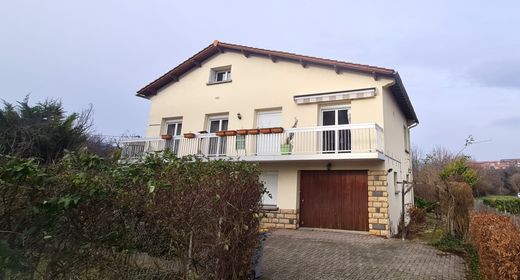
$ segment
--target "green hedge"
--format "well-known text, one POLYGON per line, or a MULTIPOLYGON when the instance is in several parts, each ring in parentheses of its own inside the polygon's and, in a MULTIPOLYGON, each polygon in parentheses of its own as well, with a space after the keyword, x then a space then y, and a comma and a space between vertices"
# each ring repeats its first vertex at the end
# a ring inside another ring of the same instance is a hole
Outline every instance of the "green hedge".
POLYGON ((513 214, 520 214, 520 198, 515 197, 511 196, 491 196, 489 197, 485 197, 483 198, 483 202, 484 204, 497 209, 503 212, 505 212, 513 214))
POLYGON ((0 255, 0 279, 32 279, 36 275, 38 279, 246 279, 251 271, 251 261, 258 243, 261 194, 265 190, 258 179, 259 172, 257 166, 249 163, 189 158, 179 159, 170 154, 151 155, 139 162, 127 163, 105 160, 86 152, 70 153, 54 165, 41 165, 36 161, 0 155, 0 255))

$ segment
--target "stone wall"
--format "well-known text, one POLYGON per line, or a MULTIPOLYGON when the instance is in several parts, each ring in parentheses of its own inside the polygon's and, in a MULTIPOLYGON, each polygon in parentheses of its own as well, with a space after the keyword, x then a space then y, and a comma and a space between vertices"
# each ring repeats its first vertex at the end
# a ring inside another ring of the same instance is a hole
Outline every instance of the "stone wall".
POLYGON ((261 227, 272 228, 298 229, 299 214, 298 210, 290 209, 283 209, 269 210, 265 209, 267 210, 263 210, 264 217, 262 217, 261 222, 261 227))
POLYGON ((368 206, 369 228, 369 234, 388 237, 389 235, 389 222, 388 209, 387 172, 383 170, 373 170, 368 172, 368 206))

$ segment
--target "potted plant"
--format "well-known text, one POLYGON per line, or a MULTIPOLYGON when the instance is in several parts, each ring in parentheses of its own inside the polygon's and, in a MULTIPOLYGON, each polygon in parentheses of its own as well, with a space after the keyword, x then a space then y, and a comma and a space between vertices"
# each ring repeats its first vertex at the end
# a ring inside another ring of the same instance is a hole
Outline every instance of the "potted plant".
POLYGON ((163 134, 162 136, 161 134, 161 139, 166 140, 170 140, 172 139, 172 135, 170 134, 163 134))
MULTIPOLYGON (((282 155, 290 155, 292 151, 292 139, 294 138, 294 134, 292 131, 287 137, 284 142, 284 143, 280 145, 280 150, 282 155)), ((292 127, 292 128, 296 128, 298 121, 295 117, 295 121, 292 127)))
POLYGON ((265 134, 270 134, 271 132, 271 128, 260 128, 259 131, 260 129, 260 133, 265 134))
POLYGON ((271 132, 274 133, 283 133, 284 130, 283 127, 273 127, 275 128, 271 128, 271 132))
POLYGON ((240 135, 246 135, 248 134, 248 130, 246 129, 239 129, 238 131, 237 129, 237 134, 240 135))
POLYGON ((228 130, 224 132, 225 134, 225 136, 235 136, 237 132, 234 130, 228 130))
POLYGON ((195 133, 190 132, 188 133, 184 133, 184 137, 190 139, 195 138, 195 133))
POLYGON ((225 131, 217 131, 215 134, 220 137, 224 137, 225 135, 225 131))
POLYGON ((248 129, 248 134, 252 135, 256 135, 259 134, 259 129, 248 129))

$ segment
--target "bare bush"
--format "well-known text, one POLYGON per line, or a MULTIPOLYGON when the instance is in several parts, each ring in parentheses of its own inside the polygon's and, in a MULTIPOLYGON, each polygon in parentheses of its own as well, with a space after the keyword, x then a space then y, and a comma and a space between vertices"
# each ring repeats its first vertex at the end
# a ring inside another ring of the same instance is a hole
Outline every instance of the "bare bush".
POLYGON ((506 280, 513 279, 520 279, 520 228, 513 222, 511 217, 502 216, 492 213, 473 213, 471 216, 470 229, 470 240, 478 251, 480 262, 480 269, 484 279, 502 279, 506 280))

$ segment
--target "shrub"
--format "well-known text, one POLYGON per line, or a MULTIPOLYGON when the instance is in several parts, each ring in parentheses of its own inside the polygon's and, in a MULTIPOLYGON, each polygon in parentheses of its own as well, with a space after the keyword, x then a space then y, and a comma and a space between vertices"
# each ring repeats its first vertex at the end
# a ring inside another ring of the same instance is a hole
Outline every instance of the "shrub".
MULTIPOLYGON (((407 211, 410 218, 409 222, 406 226, 406 232, 407 238, 411 238, 425 229, 426 225, 426 211, 424 208, 420 208, 415 206, 411 206, 407 211)), ((403 228, 401 224, 399 228, 403 228)))
POLYGON ((513 214, 520 214, 520 198, 513 197, 499 196, 494 196, 490 197, 486 197, 482 200, 484 204, 497 209, 503 212, 505 212, 513 214))
POLYGON ((174 279, 178 277, 193 279, 245 279, 250 272, 252 258, 258 242, 260 200, 263 188, 258 180, 258 168, 252 164, 219 160, 209 161, 193 158, 178 159, 169 154, 151 155, 140 162, 117 164, 84 152, 67 155, 55 165, 43 166, 34 161, 0 155, 0 195, 5 203, 0 204, 0 277, 27 278, 37 275, 44 279, 100 278, 105 279, 174 279))
POLYGON ((512 218, 491 213, 475 213, 471 215, 470 230, 470 240, 477 249, 480 259, 480 264, 481 272, 485 279, 520 279, 520 229, 514 222, 512 218))

